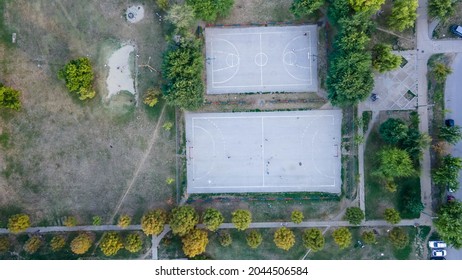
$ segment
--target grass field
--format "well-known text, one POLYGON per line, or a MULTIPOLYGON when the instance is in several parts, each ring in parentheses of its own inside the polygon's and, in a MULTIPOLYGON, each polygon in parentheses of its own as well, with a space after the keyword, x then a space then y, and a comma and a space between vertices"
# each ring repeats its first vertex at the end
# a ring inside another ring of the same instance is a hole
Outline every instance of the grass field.
MULTIPOLYGON (((93 215, 102 216, 104 221, 111 217, 116 206, 127 189, 131 185, 119 212, 139 216, 147 209, 154 207, 168 207, 173 202, 174 188, 165 183, 166 178, 175 176, 175 129, 166 132, 161 125, 166 121, 174 121, 174 109, 167 107, 158 126, 163 103, 149 111, 142 103, 135 106, 133 98, 127 95, 119 95, 110 102, 102 102, 106 95, 107 59, 112 52, 121 45, 128 42, 136 44, 139 64, 146 64, 151 56, 150 66, 160 69, 162 51, 165 47, 163 26, 154 15, 157 9, 152 1, 147 1, 145 7, 145 18, 136 25, 127 23, 123 16, 127 3, 121 0, 83 1, 61 0, 53 1, 1 0, 0 5, 2 33, 0 47, 1 64, 0 68, 1 82, 22 91, 23 109, 19 112, 1 111, 0 116, 0 221, 5 223, 7 215, 21 211, 31 214, 33 224, 50 225, 59 224, 64 215, 77 215, 79 223, 89 223, 93 215), (81 102, 67 92, 63 82, 57 79, 57 72, 68 60, 83 56, 89 57, 93 63, 97 96, 91 101, 81 102), (11 44, 11 32, 17 32, 17 44, 11 44), (145 156, 144 164, 139 165, 145 156)), ((160 77, 144 68, 140 68, 137 77, 138 85, 138 94, 142 94, 147 88, 158 85, 160 77)))

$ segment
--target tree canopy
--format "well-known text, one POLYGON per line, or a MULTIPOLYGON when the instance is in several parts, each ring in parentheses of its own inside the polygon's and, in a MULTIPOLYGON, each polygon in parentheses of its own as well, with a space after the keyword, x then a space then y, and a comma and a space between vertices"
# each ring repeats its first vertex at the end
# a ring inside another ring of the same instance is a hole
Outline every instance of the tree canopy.
POLYGON ((412 161, 409 155, 406 151, 393 147, 386 147, 381 150, 378 154, 378 161, 379 165, 374 172, 374 174, 383 178, 390 180, 396 177, 408 177, 413 176, 416 172, 413 165, 412 161))
POLYGON ((232 222, 236 228, 237 229, 242 231, 243 230, 247 229, 252 221, 252 217, 251 212, 247 210, 240 209, 233 212, 232 213, 232 222))
POLYGON ((294 15, 297 19, 298 18, 302 17, 306 15, 311 15, 324 5, 325 1, 326 0, 293 0, 290 10, 294 15))
POLYGON ((461 127, 456 125, 451 127, 445 126, 440 127, 439 135, 438 136, 448 142, 448 143, 453 145, 458 143, 462 138, 462 136, 461 127))
POLYGON ((364 231, 361 235, 361 237, 365 244, 375 244, 376 242, 376 237, 374 232, 372 231, 364 231))
POLYGON ((392 11, 388 21, 389 26, 393 29, 400 31, 413 27, 417 18, 418 0, 394 0, 392 11))
POLYGON ((442 63, 437 62, 432 65, 432 69, 430 73, 435 80, 435 81, 439 83, 443 83, 445 82, 448 75, 452 73, 452 69, 444 64, 442 63))
POLYGON ((196 21, 194 10, 192 6, 188 5, 184 5, 174 4, 169 10, 167 14, 166 19, 172 23, 175 26, 176 30, 175 32, 179 34, 183 34, 189 31, 194 25, 196 21))
POLYGON ((304 231, 302 238, 303 242, 303 244, 307 249, 311 249, 311 251, 315 252, 319 251, 323 249, 325 244, 325 239, 323 235, 321 230, 317 228, 311 228, 309 229, 304 231))
POLYGON ((396 144, 407 137, 408 127, 401 119, 391 118, 389 118, 379 126, 379 132, 381 137, 386 143, 391 144, 396 144))
POLYGON ((224 17, 229 14, 234 3, 234 0, 186 0, 187 4, 192 6, 194 10, 196 17, 205 21, 210 22, 214 21, 219 17, 224 17))
POLYGON ((458 1, 450 0, 429 0, 428 5, 428 11, 430 16, 433 17, 437 17, 444 21, 445 20, 454 15, 456 11, 456 5, 458 1))
POLYGON ((141 221, 141 225, 143 232, 147 235, 159 235, 163 230, 166 223, 168 217, 166 212, 161 209, 157 209, 159 210, 154 210, 147 213, 142 217, 141 221))
POLYGON ((72 240, 70 244, 71 250, 74 253, 79 255, 84 254, 89 250, 92 245, 93 242, 91 237, 90 234, 86 233, 80 233, 79 235, 72 240))
POLYGON ((141 235, 137 233, 131 233, 126 236, 124 244, 125 249, 132 253, 134 253, 139 252, 142 248, 143 244, 143 240, 141 235))
POLYGON ((193 229, 198 224, 199 220, 199 216, 196 211, 192 206, 180 206, 172 209, 169 223, 172 230, 173 234, 181 236, 185 235, 193 229))
POLYGON ((385 0, 349 0, 349 2, 352 8, 356 11, 374 11, 379 10, 381 5, 384 4, 385 0))
POLYGON ((295 211, 292 211, 291 215, 291 219, 293 223, 298 224, 299 224, 303 221, 304 217, 304 216, 302 212, 298 210, 293 210, 295 211))
POLYGON ((11 216, 8 221, 8 228, 11 233, 18 233, 24 231, 28 228, 30 227, 30 219, 28 215, 24 214, 18 214, 11 216))
POLYGON ((437 218, 435 222, 435 226, 438 233, 443 240, 450 245, 458 249, 462 248, 462 203, 459 201, 451 201, 446 204, 442 205, 438 213, 437 218))
POLYGON ((121 215, 118 220, 118 226, 122 228, 126 228, 130 225, 131 221, 131 217, 130 216, 125 214, 126 215, 121 215))
POLYGON ((365 217, 364 212, 358 207, 350 207, 346 209, 345 217, 347 221, 348 220, 350 224, 355 225, 359 225, 365 217))
POLYGON ((284 227, 277 229, 274 234, 274 238, 273 240, 276 246, 279 248, 287 251, 292 248, 295 244, 295 236, 291 229, 284 227))
POLYGON ((402 57, 398 55, 393 54, 391 45, 383 44, 378 44, 374 46, 372 53, 372 64, 375 69, 381 73, 393 70, 398 68, 402 62, 402 57))
POLYGON ((441 161, 440 166, 432 172, 432 178, 435 184, 446 187, 446 186, 451 189, 456 190, 459 188, 459 172, 462 168, 462 159, 455 157, 450 156, 452 155, 448 155, 443 157, 441 161))
POLYGON ((50 246, 53 252, 57 252, 61 250, 66 244, 66 240, 64 236, 60 235, 56 235, 55 237, 54 235, 50 242, 50 246))
POLYGON ((76 93, 79 97, 80 100, 90 99, 95 97, 96 93, 93 89, 92 83, 94 79, 94 75, 92 67, 90 60, 86 57, 82 57, 71 61, 65 65, 63 69, 58 72, 58 77, 65 80, 66 86, 71 93, 76 93))
POLYGON ((231 234, 227 231, 221 231, 219 235, 219 241, 221 246, 226 247, 230 246, 232 243, 232 239, 231 234))
POLYGON ((208 243, 208 239, 207 232, 203 230, 197 229, 193 229, 193 230, 189 232, 189 233, 182 237, 183 249, 183 253, 184 251, 185 255, 191 258, 204 252, 208 243))
POLYGON ((8 237, 9 236, 0 236, 0 253, 3 253, 8 251, 11 245, 11 243, 8 237))
POLYGON ((352 241, 352 235, 348 228, 344 227, 340 228, 339 228, 333 231, 332 235, 334 239, 334 242, 338 245, 340 249, 344 249, 350 246, 352 241))
POLYGON ((119 233, 115 232, 107 232, 106 234, 105 232, 99 245, 99 246, 101 250, 105 256, 113 256, 117 254, 119 250, 123 248, 124 246, 122 239, 119 233))
POLYGON ((43 242, 41 237, 36 235, 34 235, 27 240, 23 247, 26 252, 30 254, 32 254, 36 252, 41 246, 43 242))
POLYGON ((394 227, 393 229, 389 231, 388 236, 393 246, 398 249, 402 249, 406 247, 409 242, 409 238, 408 235, 402 228, 394 227))
POLYGON ((202 41, 192 38, 182 38, 178 44, 172 44, 164 55, 162 69, 162 75, 166 81, 163 91, 166 102, 170 105, 179 107, 188 110, 194 110, 200 107, 204 101, 203 97, 204 87, 202 76, 203 66, 204 62, 202 52, 202 41))
POLYGON ((251 230, 246 236, 246 240, 249 247, 253 249, 254 249, 258 248, 261 244, 263 240, 262 236, 260 232, 256 230, 251 230))
POLYGON ((21 93, 13 88, 7 87, 0 83, 0 108, 7 108, 15 110, 19 110, 21 107, 21 102, 20 97, 21 93))
POLYGON ((203 214, 202 219, 203 223, 208 230, 212 231, 216 231, 220 225, 224 222, 224 218, 220 211, 216 209, 212 208, 208 208, 203 214))
POLYGON ((400 222, 401 220, 401 219, 400 215, 398 211, 392 208, 386 208, 384 212, 384 218, 388 223, 392 224, 396 224, 400 222))

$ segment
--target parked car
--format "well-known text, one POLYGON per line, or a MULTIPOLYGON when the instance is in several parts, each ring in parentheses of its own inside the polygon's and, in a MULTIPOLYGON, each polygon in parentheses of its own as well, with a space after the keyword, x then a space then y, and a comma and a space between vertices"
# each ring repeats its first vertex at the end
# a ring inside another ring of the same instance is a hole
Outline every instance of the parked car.
POLYGON ((455 124, 453 119, 446 119, 445 121, 445 125, 448 127, 454 127, 455 124))
POLYGON ((453 34, 457 36, 462 38, 462 26, 458 25, 452 25, 450 29, 453 34))
POLYGON ((447 246, 447 244, 445 242, 441 241, 429 241, 429 247, 432 248, 446 248, 447 246))
POLYGON ((442 249, 436 249, 432 251, 432 257, 445 257, 447 253, 446 250, 442 249))

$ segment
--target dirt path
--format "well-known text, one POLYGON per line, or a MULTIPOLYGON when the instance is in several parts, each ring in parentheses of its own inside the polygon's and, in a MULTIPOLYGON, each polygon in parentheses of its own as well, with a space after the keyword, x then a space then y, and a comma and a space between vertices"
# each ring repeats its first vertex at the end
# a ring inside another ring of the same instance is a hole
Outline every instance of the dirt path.
POLYGON ((395 36, 409 41, 413 41, 413 39, 402 36, 391 31, 381 28, 377 27, 378 28, 376 29, 381 31, 395 36))
POLYGON ((112 223, 113 220, 117 214, 120 209, 121 206, 128 193, 129 193, 135 182, 138 177, 138 175, 144 165, 144 164, 150 153, 158 136, 158 131, 163 119, 165 110, 166 108, 166 104, 164 104, 162 109, 157 123, 150 140, 149 143, 147 151, 145 152, 138 165, 129 184, 128 185, 113 212, 113 213, 108 221, 108 223, 112 223))

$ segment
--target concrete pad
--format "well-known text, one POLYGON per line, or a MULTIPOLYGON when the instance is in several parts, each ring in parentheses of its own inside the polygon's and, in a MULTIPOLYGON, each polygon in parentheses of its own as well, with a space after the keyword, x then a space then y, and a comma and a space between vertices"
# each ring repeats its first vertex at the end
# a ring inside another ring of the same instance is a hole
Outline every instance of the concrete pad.
POLYGON ((341 193, 341 128, 342 112, 338 110, 320 110, 316 111, 267 112, 259 113, 185 113, 186 127, 187 185, 188 193, 220 193, 275 192, 318 192, 341 193))
POLYGON ((205 28, 206 48, 207 94, 215 94, 259 92, 316 92, 318 88, 317 81, 317 25, 306 25, 302 26, 230 28, 205 28))

